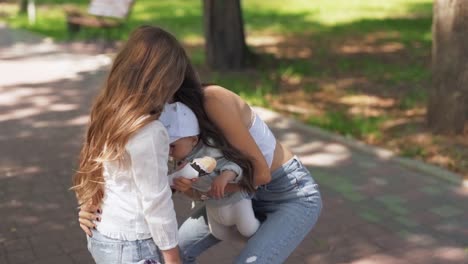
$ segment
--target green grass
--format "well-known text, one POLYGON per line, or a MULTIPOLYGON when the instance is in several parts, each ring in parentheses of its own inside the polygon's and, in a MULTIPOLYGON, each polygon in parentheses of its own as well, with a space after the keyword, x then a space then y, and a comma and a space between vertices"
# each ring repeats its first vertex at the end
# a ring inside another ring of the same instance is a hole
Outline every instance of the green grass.
MULTIPOLYGON (((394 0, 390 1, 370 0, 343 0, 325 1, 291 0, 286 3, 282 0, 243 0, 243 13, 246 29, 249 33, 269 33, 290 34, 310 32, 326 32, 333 34, 352 31, 367 32, 378 30, 392 30, 403 31, 403 39, 411 40, 415 37, 424 39, 421 34, 420 27, 425 26, 432 9, 431 0, 394 0), (410 31, 414 29, 417 33, 410 31)), ((146 23, 158 25, 166 28, 181 38, 193 36, 202 37, 202 5, 200 0, 137 0, 130 16, 126 33, 138 25, 146 23)), ((66 39, 63 5, 72 3, 65 0, 45 0, 36 2, 38 9, 37 13, 38 21, 36 25, 28 25, 26 16, 13 16, 7 20, 9 24, 48 35, 58 39, 66 39)), ((85 0, 74 0, 73 4, 85 10, 89 1, 85 0)), ((122 34, 122 38, 126 38, 127 34, 122 34)))
MULTIPOLYGON (((399 93, 398 108, 403 109, 410 109, 424 104, 427 99, 426 85, 430 79, 430 70, 427 65, 431 44, 432 0, 344 0, 322 1, 300 0, 242 0, 243 14, 247 36, 251 37, 272 36, 283 36, 287 40, 299 40, 312 50, 312 54, 308 57, 275 58, 274 54, 263 54, 259 57, 269 59, 247 73, 212 73, 209 81, 225 86, 239 94, 252 104, 268 107, 267 95, 274 96, 281 92, 281 80, 292 80, 300 83, 299 87, 310 93, 318 92, 322 87, 314 80, 362 77, 376 87, 382 86, 394 93, 403 87, 405 91, 399 93), (396 46, 405 53, 404 58, 396 59, 388 59, 392 53, 383 51, 361 55, 341 54, 333 47, 352 42, 365 43, 376 46, 396 46)), ((202 42, 203 38, 202 0, 137 0, 125 28, 119 32, 113 32, 111 39, 125 40, 132 29, 142 24, 158 25, 175 34, 178 38, 191 46, 190 54, 194 64, 199 67, 203 66, 205 59, 202 42)), ((10 26, 34 31, 60 41, 68 38, 65 25, 63 5, 71 2, 63 0, 43 0, 35 2, 38 6, 36 24, 30 26, 25 15, 13 15, 5 19, 10 26)), ((360 138, 370 135, 379 136, 379 126, 387 117, 375 117, 351 116, 335 109, 319 117, 310 118, 309 123, 346 135, 360 138)), ((98 30, 90 30, 79 34, 76 39, 94 39, 103 34, 98 30)), ((74 0, 73 3, 85 10, 89 0, 74 0)), ((403 154, 408 155, 420 154, 421 150, 408 148, 403 154)), ((9 8, 7 12, 16 13, 9 8)))
POLYGON ((322 116, 309 118, 308 123, 312 125, 318 126, 331 131, 337 132, 341 134, 355 138, 361 138, 366 135, 372 135, 376 137, 380 137, 380 125, 387 119, 384 117, 373 117, 355 116, 351 116, 342 112, 336 111, 331 111, 322 116))
POLYGON ((276 86, 275 82, 266 75, 260 76, 249 76, 243 73, 226 73, 220 74, 215 72, 210 79, 212 83, 215 83, 224 87, 229 87, 230 90, 238 94, 246 100, 250 104, 264 107, 268 108, 270 107, 265 95, 269 94, 273 96, 276 92, 276 86))
POLYGON ((401 149, 400 154, 401 156, 413 158, 414 157, 423 157, 427 155, 427 153, 425 149, 423 147, 414 145, 415 146, 406 146, 401 149))
POLYGON ((411 90, 400 100, 399 104, 399 108, 404 110, 414 108, 419 106, 423 106, 426 104, 428 95, 427 92, 423 89, 422 88, 418 89, 411 90))

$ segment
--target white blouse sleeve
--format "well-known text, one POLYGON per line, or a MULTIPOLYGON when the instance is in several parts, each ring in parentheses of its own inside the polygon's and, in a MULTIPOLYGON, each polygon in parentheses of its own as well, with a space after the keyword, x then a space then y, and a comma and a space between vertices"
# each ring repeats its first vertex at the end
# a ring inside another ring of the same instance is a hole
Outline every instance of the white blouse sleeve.
POLYGON ((162 250, 166 250, 176 247, 178 243, 178 226, 172 198, 172 193, 168 183, 167 172, 168 168, 167 165, 169 150, 169 140, 166 129, 158 120, 143 128, 142 131, 129 141, 126 147, 131 159, 131 166, 136 187, 140 197, 144 215, 153 239, 158 247, 162 250))

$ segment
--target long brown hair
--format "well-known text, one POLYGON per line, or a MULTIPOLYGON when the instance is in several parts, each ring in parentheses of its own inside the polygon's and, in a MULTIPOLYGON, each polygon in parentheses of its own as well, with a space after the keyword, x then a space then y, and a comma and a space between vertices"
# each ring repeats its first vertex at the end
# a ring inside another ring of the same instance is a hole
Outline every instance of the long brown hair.
POLYGON ((103 162, 108 161, 122 160, 126 144, 131 136, 141 128, 159 117, 165 103, 170 100, 186 78, 193 79, 190 75, 194 73, 184 49, 172 35, 160 28, 149 26, 142 26, 133 31, 127 42, 116 56, 107 79, 91 110, 90 123, 80 155, 79 169, 74 176, 72 189, 75 191, 80 204, 91 202, 95 204, 100 204, 104 194, 103 162))
MULTIPOLYGON (((244 190, 250 193, 256 192, 253 182, 254 169, 253 168, 252 157, 249 157, 233 146, 228 142, 224 135, 216 125, 212 123, 206 113, 204 106, 205 99, 203 91, 206 84, 202 85, 198 79, 196 74, 187 74, 193 78, 185 78, 181 86, 174 95, 174 101, 178 101, 187 105, 196 114, 200 128, 200 137, 204 144, 221 150, 225 158, 235 163, 241 167, 243 171, 243 176, 239 184, 244 190)), ((192 66, 189 65, 187 72, 195 72, 192 66)))

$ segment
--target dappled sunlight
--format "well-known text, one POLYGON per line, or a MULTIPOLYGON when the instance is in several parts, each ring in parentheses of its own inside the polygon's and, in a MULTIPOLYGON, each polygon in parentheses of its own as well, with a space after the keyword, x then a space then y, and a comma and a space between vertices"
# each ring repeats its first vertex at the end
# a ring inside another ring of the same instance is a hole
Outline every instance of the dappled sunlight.
POLYGON ((439 154, 433 154, 435 155, 431 155, 428 159, 429 162, 443 167, 447 167, 450 168, 454 166, 455 162, 455 160, 451 157, 447 155, 439 154))
POLYGON ((314 106, 308 107, 310 106, 305 106, 290 104, 281 103, 279 100, 274 100, 271 105, 277 110, 289 113, 298 114, 306 116, 320 116, 324 113, 323 112, 322 110, 318 109, 314 106))
MULTIPOLYGON (((8 63, 9 72, 14 72, 17 74, 11 74, 6 76, 2 76, 2 84, 10 86, 20 84, 22 83, 35 84, 47 82, 51 82, 62 79, 75 79, 79 80, 81 72, 95 71, 100 69, 104 66, 110 65, 111 59, 105 55, 96 57, 90 56, 87 58, 50 58, 45 61, 43 57, 33 61, 29 61, 26 65, 23 61, 16 61, 8 63)), ((4 72, 6 70, 0 63, 0 71, 4 72)))
POLYGON ((13 89, 8 89, 4 88, 0 88, 1 95, 0 100, 0 105, 5 106, 13 106, 21 102, 23 98, 33 95, 38 98, 34 100, 35 104, 39 106, 49 103, 49 99, 44 99, 48 97, 40 97, 40 95, 48 94, 52 93, 52 89, 48 88, 34 88, 16 87, 13 89))
MULTIPOLYGON (((343 238, 347 234, 341 234, 331 239, 326 239, 333 243, 328 249, 316 252, 312 254, 306 254, 305 259, 305 263, 339 263, 362 264, 394 264, 417 263, 437 263, 452 264, 465 263, 468 254, 464 248, 455 246, 449 246, 429 237, 422 237, 418 234, 410 235, 399 245, 394 245, 394 249, 390 252, 383 252, 379 247, 378 243, 373 244, 359 239, 349 239, 343 238), (433 262, 427 262, 429 256, 433 262)), ((377 241, 381 240, 385 241, 385 238, 372 237, 371 240, 377 241)))
MULTIPOLYGON (((0 213, 3 217, 2 222, 4 228, 0 235, 0 243, 15 240, 30 234, 34 237, 46 237, 50 245, 50 236, 60 234, 61 240, 57 245, 66 245, 63 237, 78 229, 75 198, 69 191, 83 135, 83 129, 88 121, 88 112, 93 98, 105 77, 104 71, 110 64, 110 57, 89 55, 81 51, 68 52, 56 46, 55 51, 38 50, 31 46, 31 54, 26 46, 23 54, 19 51, 9 49, 10 53, 6 53, 7 48, 0 49, 0 70, 5 73, 0 80, 0 144, 5 155, 0 162, 0 213)), ((83 236, 74 235, 74 241, 83 236)), ((86 243, 80 240, 81 246, 86 243)), ((4 259, 0 256, 0 263, 4 259)), ((67 250, 72 247, 68 244, 67 250)))
POLYGON ((287 47, 287 48, 276 46, 273 46, 269 47, 264 47, 263 50, 268 53, 274 54, 278 58, 307 58, 311 57, 312 53, 312 49, 305 47, 287 47))
POLYGON ((376 117, 383 116, 385 113, 385 111, 381 109, 369 108, 371 107, 366 106, 362 106, 358 105, 360 106, 351 106, 347 112, 352 115, 362 117, 376 117))
POLYGON ((265 53, 273 54, 277 58, 304 59, 308 59, 313 57, 314 52, 308 37, 305 33, 300 36, 288 37, 273 34, 271 35, 266 35, 260 34, 246 37, 246 41, 248 45, 254 47, 258 50, 265 53))
POLYGON ((351 153, 349 149, 343 145, 335 144, 326 144, 320 150, 316 150, 316 153, 308 154, 311 151, 303 151, 303 146, 293 148, 294 152, 301 154, 301 160, 304 164, 308 166, 327 167, 331 167, 336 166, 342 162, 347 160, 351 158, 351 153))
POLYGON ((285 37, 284 36, 260 35, 255 35, 253 36, 248 36, 246 39, 247 43, 251 46, 257 47, 258 46, 272 46, 277 45, 285 41, 285 37))
POLYGON ((401 126, 412 122, 413 121, 409 118, 404 117, 402 118, 396 118, 389 120, 385 121, 381 124, 381 128, 385 130, 390 129, 394 127, 401 126))
POLYGON ((392 43, 387 43, 376 45, 370 45, 362 43, 350 44, 346 44, 342 46, 337 49, 337 53, 346 54, 357 54, 364 53, 373 54, 390 53, 397 52, 401 51, 405 49, 405 47, 402 43, 394 42, 390 42, 392 43))
POLYGON ((350 95, 341 97, 338 101, 343 104, 347 105, 351 108, 347 111, 352 114, 357 115, 368 117, 373 116, 382 116, 385 112, 384 108, 389 108, 395 106, 395 100, 390 98, 380 98, 376 96, 362 94, 360 95, 350 95))
POLYGON ((13 43, 6 48, 2 48, 2 53, 0 58, 8 60, 15 58, 28 56, 29 57, 36 57, 40 54, 44 54, 51 53, 55 52, 56 47, 51 38, 45 38, 41 39, 37 35, 34 39, 34 37, 29 41, 17 41, 13 43))
POLYGON ((358 95, 347 95, 342 97, 338 100, 340 103, 349 105, 354 106, 370 106, 382 108, 386 108, 393 107, 395 104, 395 100, 391 98, 381 98, 376 96, 364 94, 360 94, 358 95))
POLYGON ((414 107, 416 108, 409 109, 403 112, 406 117, 424 117, 426 115, 427 109, 426 107, 414 107))
POLYGON ((388 40, 395 39, 399 39, 401 36, 401 32, 395 31, 382 31, 372 32, 365 35, 364 39, 364 43, 371 44, 382 42, 388 40))
MULTIPOLYGON (((368 78, 356 77, 344 77, 336 79, 335 79, 333 83, 331 84, 330 82, 328 85, 334 88, 335 89, 343 89, 350 88, 354 86, 365 85, 363 84, 367 84, 370 82, 366 79, 368 78)), ((327 84, 324 84, 325 89, 327 86, 327 84)))
POLYGON ((291 75, 285 74, 281 76, 281 81, 285 82, 287 85, 296 86, 294 85, 298 85, 303 82, 301 81, 303 80, 302 76, 298 75, 290 74, 291 75))
POLYGON ((291 146, 293 152, 301 156, 301 159, 304 164, 308 166, 329 167, 335 166, 340 163, 350 158, 351 152, 344 145, 336 144, 325 144, 322 142, 299 143, 297 137, 295 140, 287 136, 282 138, 282 142, 286 145, 291 146))
POLYGON ((6 164, 2 164, 0 168, 0 179, 4 177, 8 178, 13 177, 26 175, 30 175, 42 172, 42 168, 38 166, 31 166, 21 167, 13 165, 8 165, 8 164, 13 162, 9 162, 6 164))
POLYGON ((15 110, 9 113, 4 114, 0 115, 0 122, 12 120, 18 120, 22 119, 42 113, 43 112, 39 109, 24 109, 20 110, 15 110))
POLYGON ((436 259, 440 259, 441 261, 446 263, 462 261, 464 260, 467 253, 465 249, 457 247, 443 247, 435 249, 434 254, 436 259))
POLYGON ((183 38, 183 42, 185 45, 192 46, 201 46, 205 44, 205 41, 203 37, 198 35, 188 35, 190 36, 186 36, 183 38))
POLYGON ((306 166, 331 167, 336 166, 343 162, 348 161, 351 157, 351 153, 349 149, 342 144, 334 143, 327 143, 315 140, 310 140, 304 141, 304 140, 297 131, 291 130, 293 125, 289 119, 279 118, 278 114, 262 108, 255 107, 254 109, 262 118, 266 123, 273 124, 275 129, 282 130, 281 137, 281 142, 290 148, 295 153, 301 156, 301 159, 306 166))
POLYGON ((19 120, 46 112, 59 112, 70 111, 78 109, 80 105, 72 104, 60 103, 60 96, 55 94, 51 88, 32 88, 18 87, 14 89, 2 89, 2 95, 0 98, 0 104, 6 106, 23 105, 22 109, 13 109, 9 111, 1 111, 3 112, 0 116, 0 122, 12 120, 19 120))
POLYGON ((50 128, 55 127, 57 128, 65 126, 84 126, 88 124, 89 120, 89 115, 84 115, 78 117, 67 120, 64 122, 60 120, 46 121, 37 121, 32 123, 31 126, 34 128, 50 128))
POLYGON ((83 115, 66 121, 65 125, 76 126, 81 126, 86 125, 89 121, 89 115, 83 115))
POLYGON ((468 198, 468 180, 465 179, 462 186, 459 187, 454 190, 455 194, 461 196, 468 198))

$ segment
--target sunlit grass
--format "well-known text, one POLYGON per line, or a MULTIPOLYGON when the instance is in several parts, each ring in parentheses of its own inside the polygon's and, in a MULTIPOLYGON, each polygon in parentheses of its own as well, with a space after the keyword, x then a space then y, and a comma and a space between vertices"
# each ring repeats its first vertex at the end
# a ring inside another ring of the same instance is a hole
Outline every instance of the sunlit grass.
MULTIPOLYGON (((339 0, 323 1, 301 0, 241 0, 247 37, 266 37, 284 39, 286 48, 273 44, 277 50, 291 48, 289 40, 293 40, 311 54, 304 56, 284 56, 278 52, 261 50, 261 45, 251 47, 262 60, 269 59, 242 73, 217 73, 210 71, 202 78, 206 81, 224 86, 239 94, 251 104, 272 108, 271 99, 286 94, 289 90, 300 89, 307 95, 324 93, 323 84, 330 84, 342 94, 352 94, 361 95, 361 91, 378 90, 373 97, 389 94, 395 97, 381 99, 395 100, 395 110, 402 111, 424 106, 427 99, 427 85, 430 80, 430 70, 427 66, 431 44, 432 0, 339 0), (336 83, 341 79, 358 79, 364 81, 342 87, 336 83)), ((137 0, 124 29, 112 33, 111 39, 126 40, 130 31, 139 25, 148 24, 160 26, 170 31, 186 44, 194 65, 206 71, 205 63, 202 4, 201 0, 137 0)), ((89 0, 44 0, 35 2, 38 7, 36 24, 30 26, 25 15, 16 15, 17 11, 6 11, 12 15, 8 18, 0 18, 13 27, 26 29, 49 36, 59 41, 68 40, 63 5, 73 3, 86 11, 89 0)), ((345 110, 332 107, 323 107, 323 114, 308 118, 307 123, 346 135, 358 138, 379 138, 381 134, 381 124, 390 118, 387 114, 376 116, 351 115, 345 110)), ((92 40, 103 35, 101 30, 86 30, 74 37, 79 40, 92 40)), ((423 155, 419 147, 403 151, 403 155, 423 155)), ((327 97, 333 97, 330 92, 327 97)))
MULTIPOLYGON (((290 0, 286 3, 282 0, 265 1, 261 0, 242 0, 244 17, 247 31, 251 33, 271 32, 275 33, 302 33, 306 31, 314 32, 341 25, 364 20, 371 20, 401 17, 412 17, 420 14, 425 15, 431 12, 431 0, 394 0, 390 1, 370 0, 342 0, 324 1, 290 0)), ((202 36, 202 5, 200 0, 138 0, 135 4, 128 22, 131 27, 145 23, 160 25, 167 28, 182 38, 192 35, 202 36)), ((25 16, 14 16, 7 21, 15 27, 25 28, 60 39, 64 39, 65 33, 63 6, 72 2, 63 0, 45 0, 36 2, 38 9, 38 21, 36 25, 28 26, 25 16)), ((76 0, 72 3, 85 10, 89 1, 76 0)))
POLYGON ((361 139, 364 137, 368 136, 376 137, 380 137, 380 125, 387 119, 384 116, 378 117, 352 116, 339 111, 331 111, 322 116, 315 116, 309 118, 308 123, 314 125, 348 136, 361 139))

